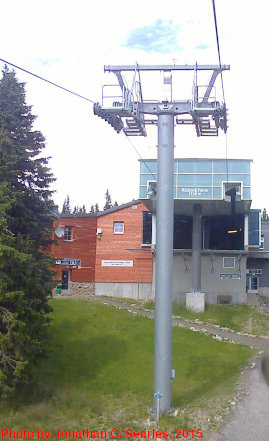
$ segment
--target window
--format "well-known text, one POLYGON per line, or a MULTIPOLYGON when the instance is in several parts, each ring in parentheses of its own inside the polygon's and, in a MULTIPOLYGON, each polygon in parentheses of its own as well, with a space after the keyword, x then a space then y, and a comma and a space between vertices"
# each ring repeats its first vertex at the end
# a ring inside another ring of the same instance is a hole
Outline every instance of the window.
POLYGON ((142 213, 143 219, 143 232, 142 243, 145 244, 151 244, 152 238, 152 214, 149 212, 144 212, 142 213))
POLYGON ((233 190, 235 190, 234 195, 234 201, 238 201, 241 200, 242 191, 241 190, 241 183, 239 182, 232 182, 226 183, 224 181, 223 186, 223 198, 225 201, 230 202, 232 201, 232 197, 231 194, 228 193, 228 196, 226 193, 232 191, 233 190))
POLYGON ((264 249, 264 235, 261 235, 261 238, 260 249, 264 249))
POLYGON ((73 227, 71 226, 65 226, 64 235, 64 240, 67 241, 72 241, 73 239, 73 227))
POLYGON ((223 267, 226 268, 235 268, 235 258, 233 257, 223 257, 223 267))
POLYGON ((124 222, 114 222, 114 226, 113 233, 116 234, 123 234, 124 232, 124 222))
POLYGON ((249 246, 254 246, 259 247, 260 241, 260 231, 261 227, 260 216, 260 210, 250 210, 249 215, 249 246))
POLYGON ((210 174, 182 174, 178 175, 178 185, 179 185, 188 186, 186 185, 195 186, 212 186, 212 175, 210 174))

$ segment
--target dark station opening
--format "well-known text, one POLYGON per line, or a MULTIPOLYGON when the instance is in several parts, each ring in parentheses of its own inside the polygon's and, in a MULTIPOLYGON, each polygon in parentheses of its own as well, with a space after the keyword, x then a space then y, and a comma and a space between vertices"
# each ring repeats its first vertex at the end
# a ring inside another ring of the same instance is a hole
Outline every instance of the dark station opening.
POLYGON ((193 222, 192 217, 183 215, 175 215, 174 218, 174 249, 191 249, 192 247, 192 228, 193 222))
MULTIPOLYGON (((233 216, 217 216, 203 217, 202 249, 225 250, 240 250, 244 249, 244 214, 238 214, 233 216)), ((193 226, 192 216, 175 215, 174 220, 174 249, 192 249, 192 224, 193 226)))
POLYGON ((203 235, 203 249, 224 250, 244 250, 244 214, 238 214, 233 216, 222 216, 204 217, 203 222, 204 222, 203 235))
MULTIPOLYGON (((244 250, 244 214, 236 214, 227 216, 222 215, 214 216, 207 216, 203 217, 202 228, 202 249, 223 250, 244 250)), ((193 221, 192 216, 180 215, 174 215, 174 241, 173 245, 174 249, 192 249, 192 235, 193 221)), ((151 244, 152 221, 152 217, 150 212, 143 212, 143 244, 151 244)))

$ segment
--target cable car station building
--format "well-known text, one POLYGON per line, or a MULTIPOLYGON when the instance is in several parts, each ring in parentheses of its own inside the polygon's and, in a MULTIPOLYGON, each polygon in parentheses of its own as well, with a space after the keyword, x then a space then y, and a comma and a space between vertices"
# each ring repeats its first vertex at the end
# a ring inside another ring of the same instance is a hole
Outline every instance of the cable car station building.
MULTIPOLYGON (((262 275, 261 265, 265 270, 269 263, 264 258, 269 257, 267 253, 261 249, 261 229, 260 210, 251 210, 251 160, 237 159, 174 159, 174 265, 173 296, 174 300, 185 301, 186 293, 203 293, 205 303, 247 303, 247 292, 258 292, 257 279, 257 273, 262 275), (198 253, 198 267, 194 260, 196 258, 198 253), (193 248, 196 236, 196 249, 193 248)), ((157 160, 142 160, 140 164, 140 198, 147 207, 152 217, 152 243, 155 244, 155 218, 157 197, 157 160)), ((267 290, 264 286, 263 294, 267 290)), ((153 273, 155 265, 153 262, 153 273)))

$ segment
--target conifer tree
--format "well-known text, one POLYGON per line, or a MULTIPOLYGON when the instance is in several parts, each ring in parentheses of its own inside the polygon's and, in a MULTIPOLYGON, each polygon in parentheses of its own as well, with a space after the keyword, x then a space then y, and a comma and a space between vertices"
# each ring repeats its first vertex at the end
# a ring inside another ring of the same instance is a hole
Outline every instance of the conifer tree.
POLYGON ((108 189, 107 190, 105 194, 105 198, 106 202, 105 205, 103 209, 106 210, 112 207, 111 196, 108 189))
POLYGON ((86 213, 86 208, 84 204, 83 206, 79 208, 79 212, 82 213, 86 213))
POLYGON ((70 199, 68 194, 66 198, 64 201, 62 209, 62 214, 67 214, 71 213, 70 199))
POLYGON ((49 320, 47 315, 51 309, 47 302, 53 286, 51 267, 54 261, 46 251, 51 241, 51 231, 49 227, 54 217, 55 207, 51 197, 50 184, 54 179, 48 167, 48 159, 40 156, 45 146, 43 134, 33 129, 35 117, 31 112, 31 107, 26 105, 24 84, 18 81, 14 72, 5 67, 0 82, 0 396, 4 397, 13 392, 17 384, 26 382, 32 376, 34 367, 46 352, 49 320))
POLYGON ((266 221, 268 221, 269 220, 269 216, 267 212, 266 208, 264 208, 262 214, 261 220, 266 221))

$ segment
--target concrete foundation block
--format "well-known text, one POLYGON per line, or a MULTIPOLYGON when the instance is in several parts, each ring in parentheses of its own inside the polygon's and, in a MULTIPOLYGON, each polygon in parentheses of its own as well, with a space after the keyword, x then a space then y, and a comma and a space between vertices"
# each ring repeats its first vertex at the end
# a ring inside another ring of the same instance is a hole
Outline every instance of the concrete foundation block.
POLYGON ((205 294, 200 292, 189 292, 191 293, 186 293, 186 307, 187 309, 197 313, 200 312, 204 312, 205 308, 205 294))

